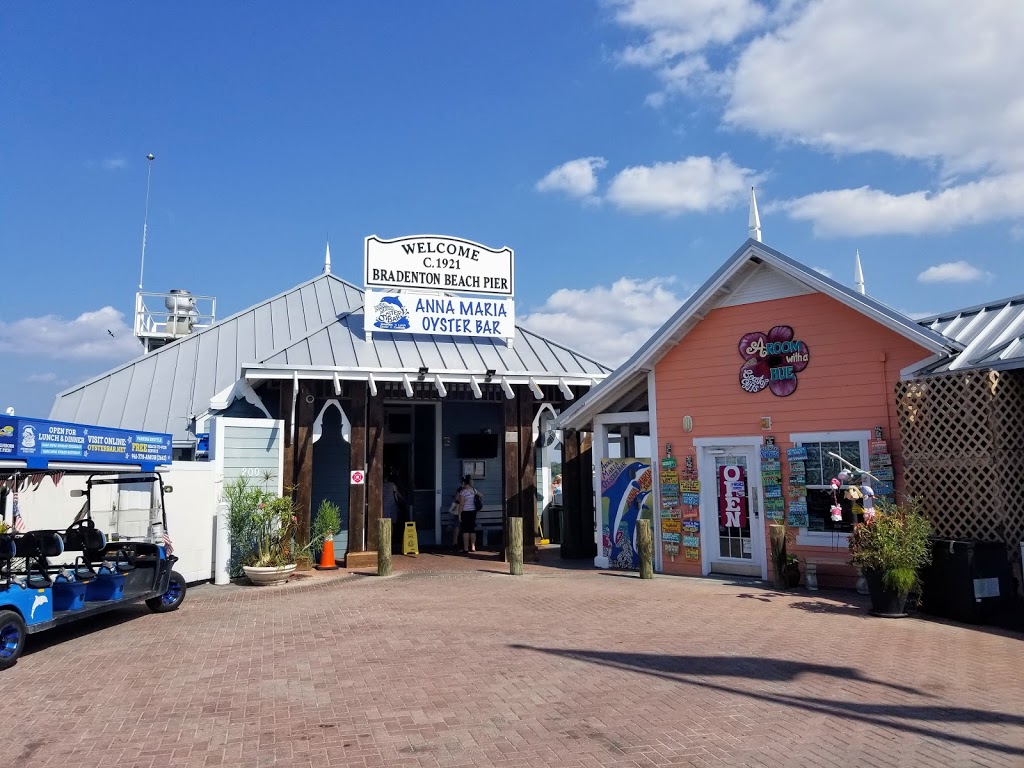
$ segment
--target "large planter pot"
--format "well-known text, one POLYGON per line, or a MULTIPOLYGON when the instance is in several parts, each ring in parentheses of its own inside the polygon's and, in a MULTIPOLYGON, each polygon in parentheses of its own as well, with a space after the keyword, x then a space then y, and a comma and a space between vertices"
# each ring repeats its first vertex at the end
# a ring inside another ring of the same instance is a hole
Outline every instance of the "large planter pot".
POLYGON ((255 586, 269 586, 280 585, 286 583, 291 575, 296 569, 296 564, 277 567, 265 567, 243 566, 244 573, 255 586))
POLYGON ((876 616, 892 618, 899 618, 907 616, 905 610, 907 595, 896 592, 887 588, 884 583, 884 576, 882 571, 874 570, 864 570, 864 576, 867 583, 872 605, 871 613, 876 616))

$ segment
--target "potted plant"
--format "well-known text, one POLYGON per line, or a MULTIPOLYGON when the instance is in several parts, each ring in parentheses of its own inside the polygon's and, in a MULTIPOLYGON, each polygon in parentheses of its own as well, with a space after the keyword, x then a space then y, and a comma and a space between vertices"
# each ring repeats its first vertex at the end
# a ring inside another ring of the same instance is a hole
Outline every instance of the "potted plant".
POLYGON ((225 486, 224 494, 229 506, 229 532, 232 546, 231 571, 234 576, 245 574, 254 585, 273 585, 285 583, 296 568, 297 549, 293 541, 296 518, 291 497, 280 497, 252 485, 247 478, 241 477, 225 486))
POLYGON ((855 525, 849 542, 852 564, 860 567, 867 582, 871 598, 873 614, 886 617, 901 617, 906 615, 905 610, 908 593, 920 587, 919 570, 931 561, 929 541, 931 525, 921 510, 918 500, 910 500, 904 504, 880 503, 875 514, 865 517, 865 521, 855 525))
POLYGON ((800 583, 801 575, 798 556, 794 554, 787 554, 784 569, 784 582, 786 587, 792 589, 798 587, 800 583))
POLYGON ((330 570, 337 569, 334 553, 334 537, 340 529, 340 510, 338 506, 325 498, 320 504, 312 528, 310 545, 312 550, 321 552, 320 564, 315 567, 320 570, 330 570))

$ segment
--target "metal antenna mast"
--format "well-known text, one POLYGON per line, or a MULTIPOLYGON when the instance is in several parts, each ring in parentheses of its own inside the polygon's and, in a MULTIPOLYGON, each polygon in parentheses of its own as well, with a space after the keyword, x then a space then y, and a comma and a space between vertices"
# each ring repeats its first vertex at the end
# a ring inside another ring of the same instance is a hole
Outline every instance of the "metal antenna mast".
POLYGON ((139 292, 143 290, 143 280, 145 257, 147 228, 148 224, 148 211, 152 165, 155 156, 151 153, 146 156, 148 163, 145 211, 142 244, 142 250, 140 272, 139 292))

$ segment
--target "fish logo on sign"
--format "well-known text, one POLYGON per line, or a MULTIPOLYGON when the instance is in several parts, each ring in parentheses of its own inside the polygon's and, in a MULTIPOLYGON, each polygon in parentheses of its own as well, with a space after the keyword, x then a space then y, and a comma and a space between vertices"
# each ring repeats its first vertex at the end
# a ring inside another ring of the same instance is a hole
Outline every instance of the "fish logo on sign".
POLYGON ((382 330, 406 330, 410 328, 409 315, 408 311, 402 304, 397 296, 385 296, 373 307, 376 317, 373 326, 382 330))

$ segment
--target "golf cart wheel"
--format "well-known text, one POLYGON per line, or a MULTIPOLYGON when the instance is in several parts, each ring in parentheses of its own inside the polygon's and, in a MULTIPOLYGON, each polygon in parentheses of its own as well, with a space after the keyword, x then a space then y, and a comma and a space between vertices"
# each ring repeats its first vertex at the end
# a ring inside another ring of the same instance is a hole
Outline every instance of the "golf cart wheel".
POLYGON ((10 610, 0 610, 0 670, 5 669, 13 665, 21 654, 24 648, 27 632, 25 623, 19 614, 10 610))
POLYGON ((187 587, 185 580, 178 572, 172 570, 167 591, 162 595, 158 597, 152 598, 146 601, 147 606, 153 611, 159 613, 172 611, 177 609, 184 599, 186 593, 187 587))

